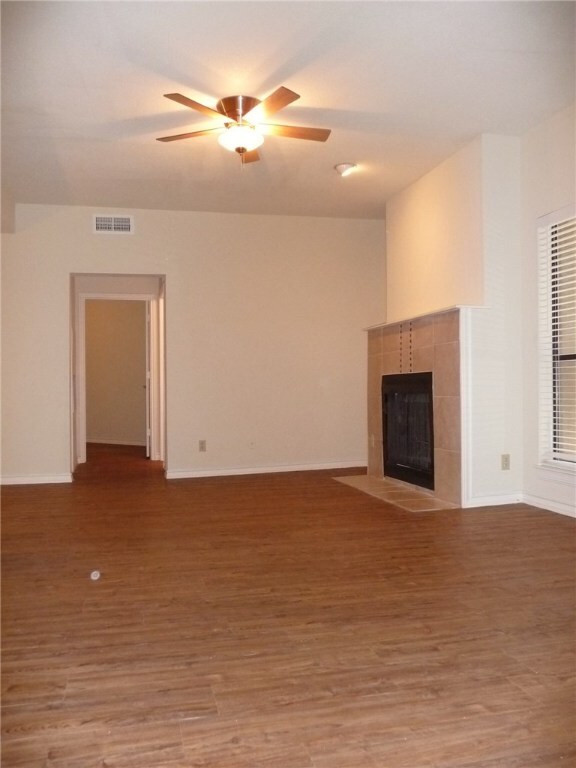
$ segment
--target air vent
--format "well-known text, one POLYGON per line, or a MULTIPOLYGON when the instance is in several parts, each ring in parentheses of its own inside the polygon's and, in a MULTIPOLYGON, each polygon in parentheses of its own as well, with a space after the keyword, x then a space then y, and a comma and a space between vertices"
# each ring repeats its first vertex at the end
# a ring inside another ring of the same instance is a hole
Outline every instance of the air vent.
POLYGON ((133 216, 94 215, 94 232, 100 234, 132 234, 134 230, 133 216))

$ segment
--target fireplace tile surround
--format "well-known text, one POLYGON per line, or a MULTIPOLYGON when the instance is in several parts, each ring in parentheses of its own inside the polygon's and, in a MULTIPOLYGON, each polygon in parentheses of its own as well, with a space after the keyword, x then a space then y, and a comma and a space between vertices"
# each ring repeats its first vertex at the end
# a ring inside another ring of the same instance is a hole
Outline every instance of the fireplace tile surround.
POLYGON ((460 313, 458 307, 403 321, 368 328, 368 476, 383 479, 383 450, 381 385, 382 375, 430 371, 433 375, 433 398, 435 489, 431 492, 436 499, 460 505, 462 499, 461 460, 460 328, 460 313))

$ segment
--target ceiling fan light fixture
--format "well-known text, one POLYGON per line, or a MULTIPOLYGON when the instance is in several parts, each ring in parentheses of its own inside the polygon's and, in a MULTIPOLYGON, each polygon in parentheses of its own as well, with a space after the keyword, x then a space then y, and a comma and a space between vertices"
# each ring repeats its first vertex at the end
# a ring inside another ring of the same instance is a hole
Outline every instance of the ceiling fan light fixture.
POLYGON ((347 176, 354 172, 358 165, 351 163, 341 163, 334 166, 337 173, 342 177, 347 176))
POLYGON ((245 124, 237 124, 231 123, 226 126, 226 130, 218 137, 219 144, 229 151, 235 151, 241 154, 245 152, 250 152, 261 146, 264 140, 263 136, 252 126, 245 124))

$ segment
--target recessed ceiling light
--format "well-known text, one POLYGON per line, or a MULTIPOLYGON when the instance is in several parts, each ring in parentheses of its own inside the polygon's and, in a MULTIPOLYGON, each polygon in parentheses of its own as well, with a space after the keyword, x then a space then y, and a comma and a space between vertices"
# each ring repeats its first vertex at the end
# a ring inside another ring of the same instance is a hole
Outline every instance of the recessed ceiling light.
POLYGON ((350 174, 357 168, 356 164, 350 163, 343 163, 333 166, 338 174, 343 177, 350 174))

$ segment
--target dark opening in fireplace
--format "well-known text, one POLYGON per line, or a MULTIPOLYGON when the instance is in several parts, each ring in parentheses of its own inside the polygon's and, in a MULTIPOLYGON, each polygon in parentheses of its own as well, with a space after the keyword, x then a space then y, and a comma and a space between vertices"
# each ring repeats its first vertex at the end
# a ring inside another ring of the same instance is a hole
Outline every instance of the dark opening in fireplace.
POLYGON ((382 377, 383 444, 384 452, 384 475, 418 485, 430 489, 434 489, 433 420, 433 403, 432 372, 388 375, 382 377))

